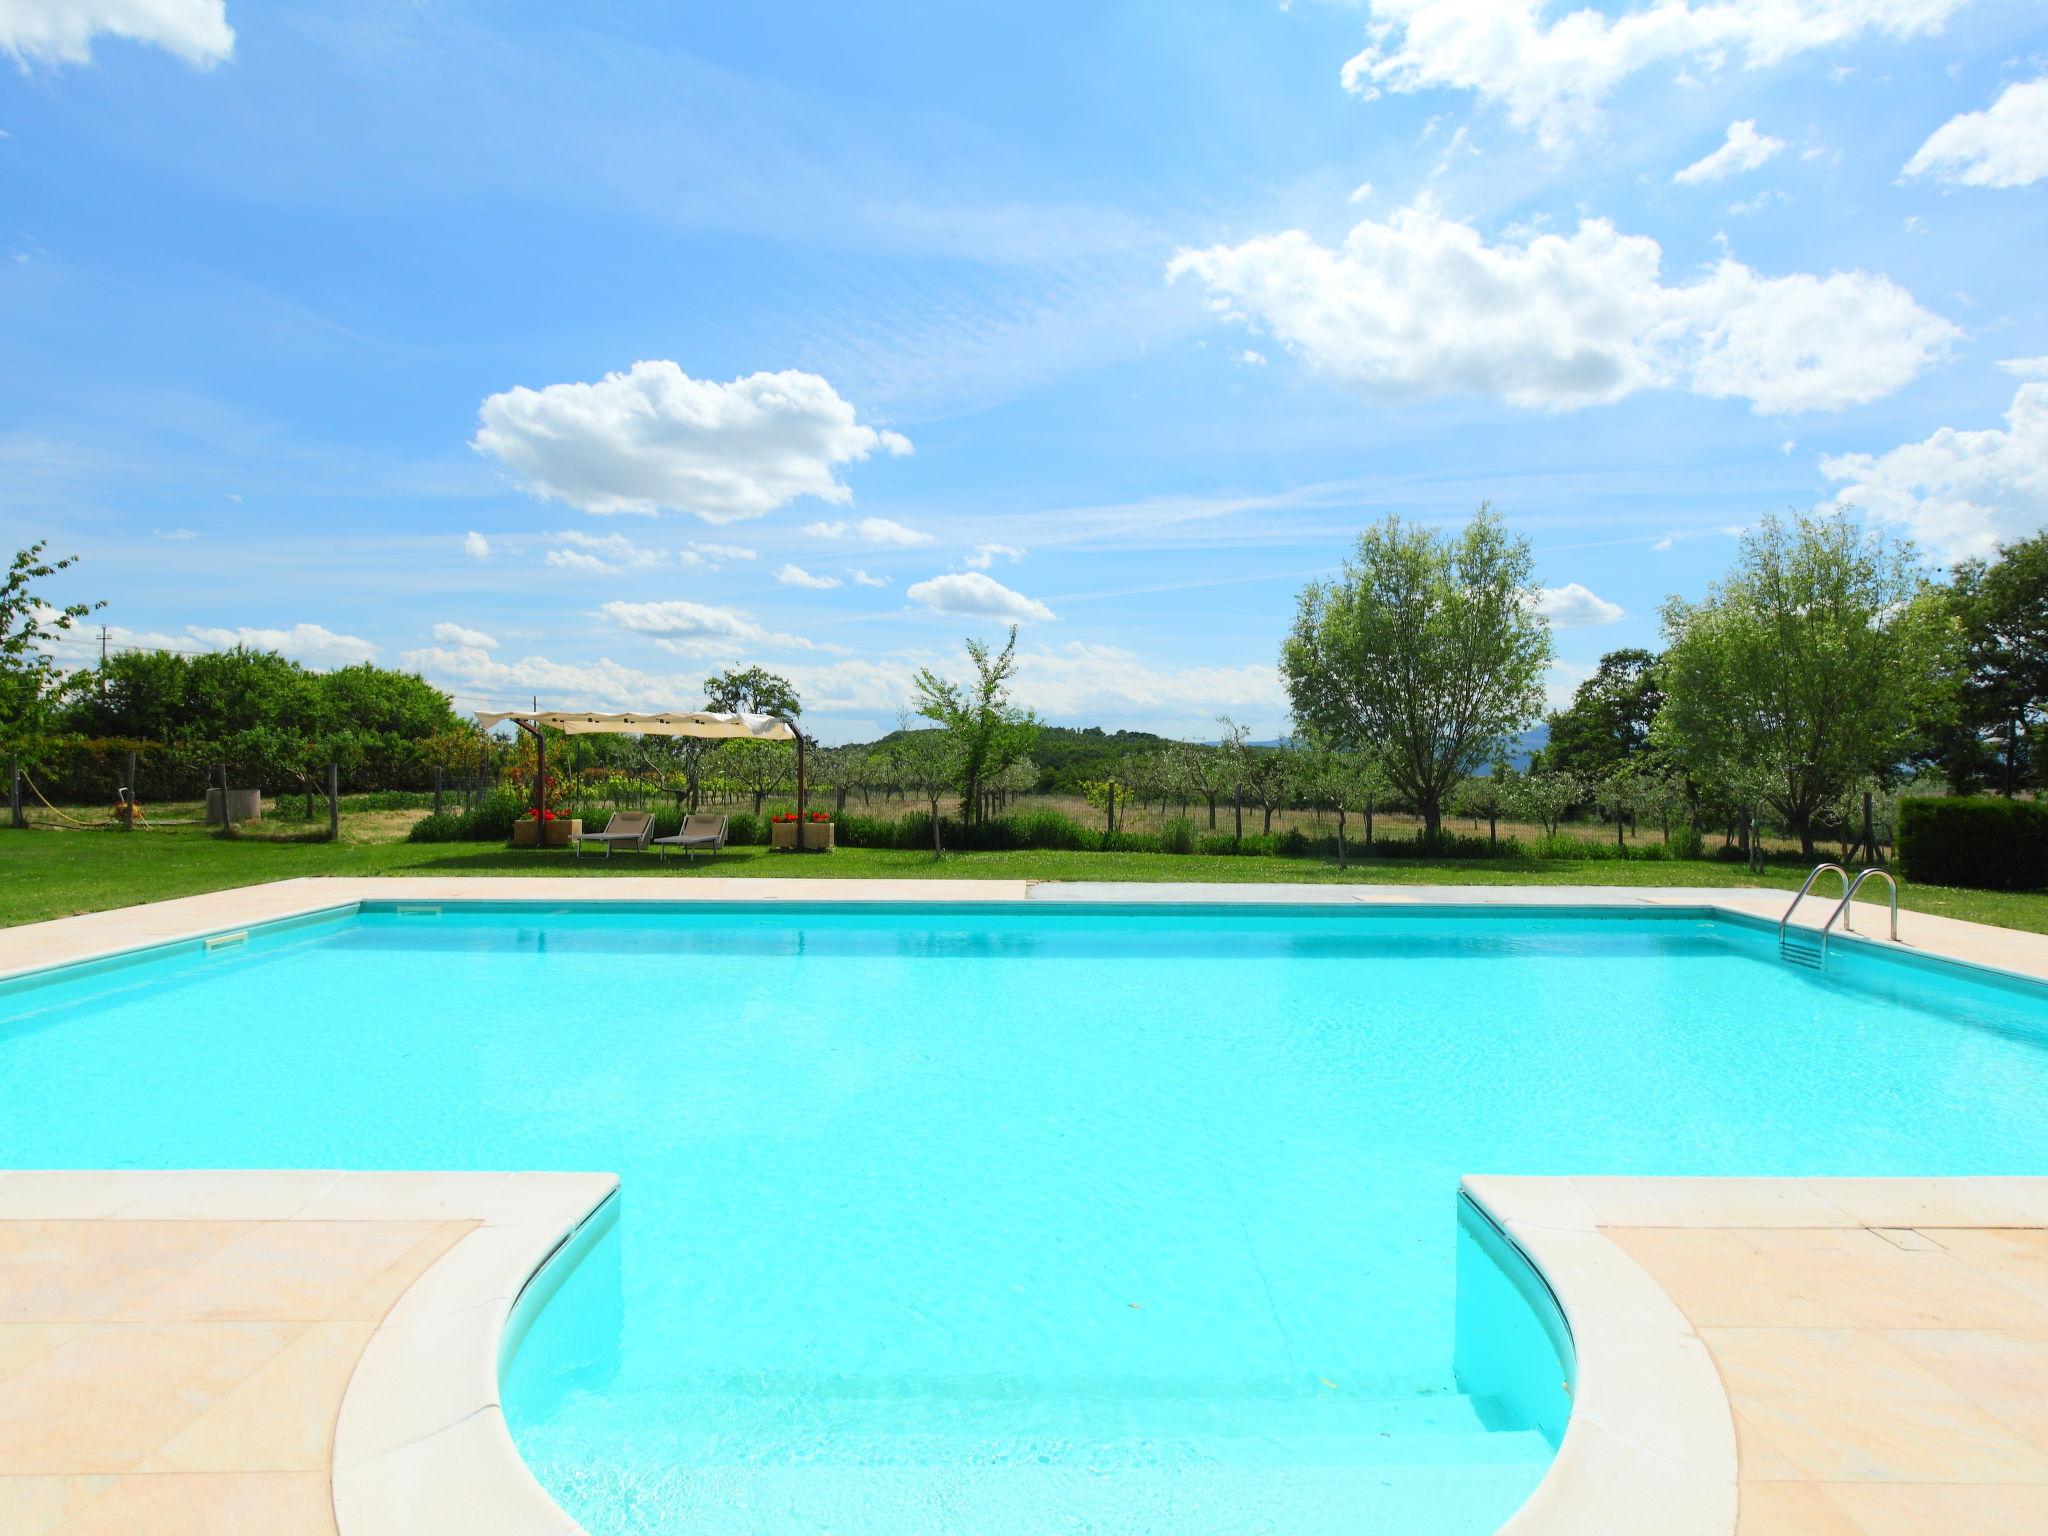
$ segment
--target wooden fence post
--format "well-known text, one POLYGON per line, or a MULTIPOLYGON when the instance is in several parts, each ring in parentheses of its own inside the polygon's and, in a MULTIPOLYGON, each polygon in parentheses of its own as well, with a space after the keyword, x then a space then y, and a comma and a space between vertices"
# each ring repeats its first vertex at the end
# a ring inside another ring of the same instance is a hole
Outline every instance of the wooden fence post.
POLYGON ((437 764, 434 771, 433 814, 438 818, 443 812, 443 768, 437 764))
POLYGON ((25 828, 27 824, 23 801, 23 782, 18 757, 12 757, 10 761, 9 824, 16 828, 25 828))
POLYGON ((329 813, 329 825, 328 836, 330 841, 338 840, 338 764, 330 763, 327 770, 327 794, 329 813))
POLYGON ((225 837, 231 837, 235 834, 229 806, 229 785, 227 765, 219 763, 216 767, 217 784, 220 801, 220 834, 225 837))
POLYGON ((132 831, 137 797, 136 781, 137 777, 137 752, 126 751, 121 819, 121 828, 125 831, 132 831))

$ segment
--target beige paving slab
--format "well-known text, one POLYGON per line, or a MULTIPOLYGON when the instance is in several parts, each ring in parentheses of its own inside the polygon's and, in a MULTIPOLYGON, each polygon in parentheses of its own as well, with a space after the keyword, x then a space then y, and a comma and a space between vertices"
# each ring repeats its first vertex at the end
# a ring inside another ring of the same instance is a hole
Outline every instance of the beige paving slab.
POLYGON ((573 1526, 526 1472, 502 1424, 469 1424, 483 1404, 495 1413, 500 1338, 520 1288, 617 1186, 608 1174, 364 1175, 339 1191, 337 1174, 209 1173, 140 1180, 13 1172, 28 1219, 0 1226, 0 1536, 222 1536, 335 1536, 341 1518, 354 1536, 466 1530, 571 1532, 573 1526), (336 1472, 342 1422, 353 1422, 360 1474, 336 1472), (439 1302, 480 1292, 496 1299, 489 1310, 444 1311, 439 1302), (390 1314, 418 1286, 427 1300, 396 1323, 390 1314), (91 1216, 66 1219, 67 1195, 91 1216))
MULTIPOLYGON (((2048 1530, 2048 1336, 2038 1321, 2048 1269, 2048 1228, 2015 1213, 2044 1208, 2048 1180, 1759 1180, 1537 1179, 1468 1177, 1466 1188, 1542 1270, 1563 1303, 1579 1353, 1578 1402, 1594 1394, 1641 1417, 1594 1416, 1619 1427, 1638 1422, 1655 1448, 1720 1443, 1718 1421, 1697 1400, 1684 1416, 1641 1403, 1671 1389, 1672 1355, 1629 1339, 1602 1310, 1615 1263, 1629 1263, 1670 1302, 1714 1364, 1713 1401, 1732 1424, 1735 1501, 1729 1511, 1699 1500, 1687 1532, 1724 1536, 2011 1536, 2048 1530), (1540 1220, 1570 1234, 1570 1246, 1523 1222, 1540 1220), (1873 1225, 1918 1217, 1922 1226, 1873 1225)), ((1586 1530, 1663 1529, 1686 1476, 1675 1461, 1663 1502, 1634 1522, 1603 1526, 1597 1497, 1571 1506, 1586 1530)), ((1555 1507, 1552 1483, 1576 1486, 1600 1474, 1597 1463, 1581 1466, 1570 1434, 1543 1492, 1508 1529, 1521 1536, 1530 1516, 1555 1507)), ((1529 1532, 1561 1536, 1575 1527, 1563 1518, 1529 1532)))

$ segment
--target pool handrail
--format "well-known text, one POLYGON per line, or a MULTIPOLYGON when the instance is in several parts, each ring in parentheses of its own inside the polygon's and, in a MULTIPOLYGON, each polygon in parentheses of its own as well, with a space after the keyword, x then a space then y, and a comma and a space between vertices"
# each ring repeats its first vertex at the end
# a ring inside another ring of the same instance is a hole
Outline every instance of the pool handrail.
POLYGON ((1778 936, 1782 945, 1789 924, 1796 909, 1822 875, 1830 871, 1841 877, 1845 894, 1850 890, 1851 878, 1843 866, 1830 862, 1824 862, 1815 866, 1806 878, 1785 911, 1778 924, 1778 936))
POLYGON ((1844 932, 1854 932, 1852 904, 1856 893, 1864 882, 1875 876, 1885 879, 1890 889, 1890 941, 1898 943, 1899 889, 1895 877, 1886 869, 1873 866, 1864 869, 1849 883, 1839 904, 1822 928, 1822 943, 1824 951, 1828 933, 1837 918, 1841 918, 1844 932))

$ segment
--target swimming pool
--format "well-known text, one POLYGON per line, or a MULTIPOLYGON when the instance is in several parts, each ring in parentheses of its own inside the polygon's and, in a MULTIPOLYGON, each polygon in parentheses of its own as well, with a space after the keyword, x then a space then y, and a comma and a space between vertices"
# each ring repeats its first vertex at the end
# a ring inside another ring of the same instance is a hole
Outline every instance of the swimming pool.
POLYGON ((505 1384, 508 1417, 542 1483, 591 1531, 1417 1531, 1442 1536, 1490 1530, 1527 1495, 1551 1457, 1550 1435, 1498 1395, 1465 1393, 1453 1368, 1460 1247, 1456 1184, 1460 1173, 1865 1174, 2035 1173, 2048 1164, 2048 998, 2040 988, 1839 947, 1825 976, 1781 963, 1769 929, 1699 914, 1322 908, 800 907, 527 908, 484 904, 354 914, 0 986, 0 1166, 569 1167, 619 1171, 621 1210, 531 1326, 505 1384))

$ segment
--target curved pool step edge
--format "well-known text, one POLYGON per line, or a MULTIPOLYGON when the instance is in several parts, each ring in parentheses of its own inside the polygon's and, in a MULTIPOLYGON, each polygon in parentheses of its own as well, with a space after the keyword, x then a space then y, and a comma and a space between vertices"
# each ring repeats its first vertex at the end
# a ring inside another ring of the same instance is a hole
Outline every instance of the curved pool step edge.
POLYGON ((1646 1272, 1600 1231, 1591 1207, 1559 1194, 1563 1180, 1474 1176, 1462 1180, 1462 1192, 1536 1271, 1565 1315, 1575 1359, 1571 1416, 1554 1462, 1532 1496, 1501 1529, 1501 1536, 1580 1536, 1589 1531, 1628 1531, 1657 1536, 1734 1536, 1737 1516, 1737 1453, 1733 1413, 1711 1355, 1685 1316, 1646 1272))
POLYGON ((474 1213, 479 1222, 400 1297, 372 1335, 344 1392, 336 1424, 332 1466, 332 1497, 339 1536, 441 1536, 474 1530, 500 1536, 576 1536, 580 1529, 535 1480, 513 1442, 500 1405, 500 1351, 520 1295, 537 1274, 616 1193, 619 1179, 613 1174, 514 1173, 474 1213))

